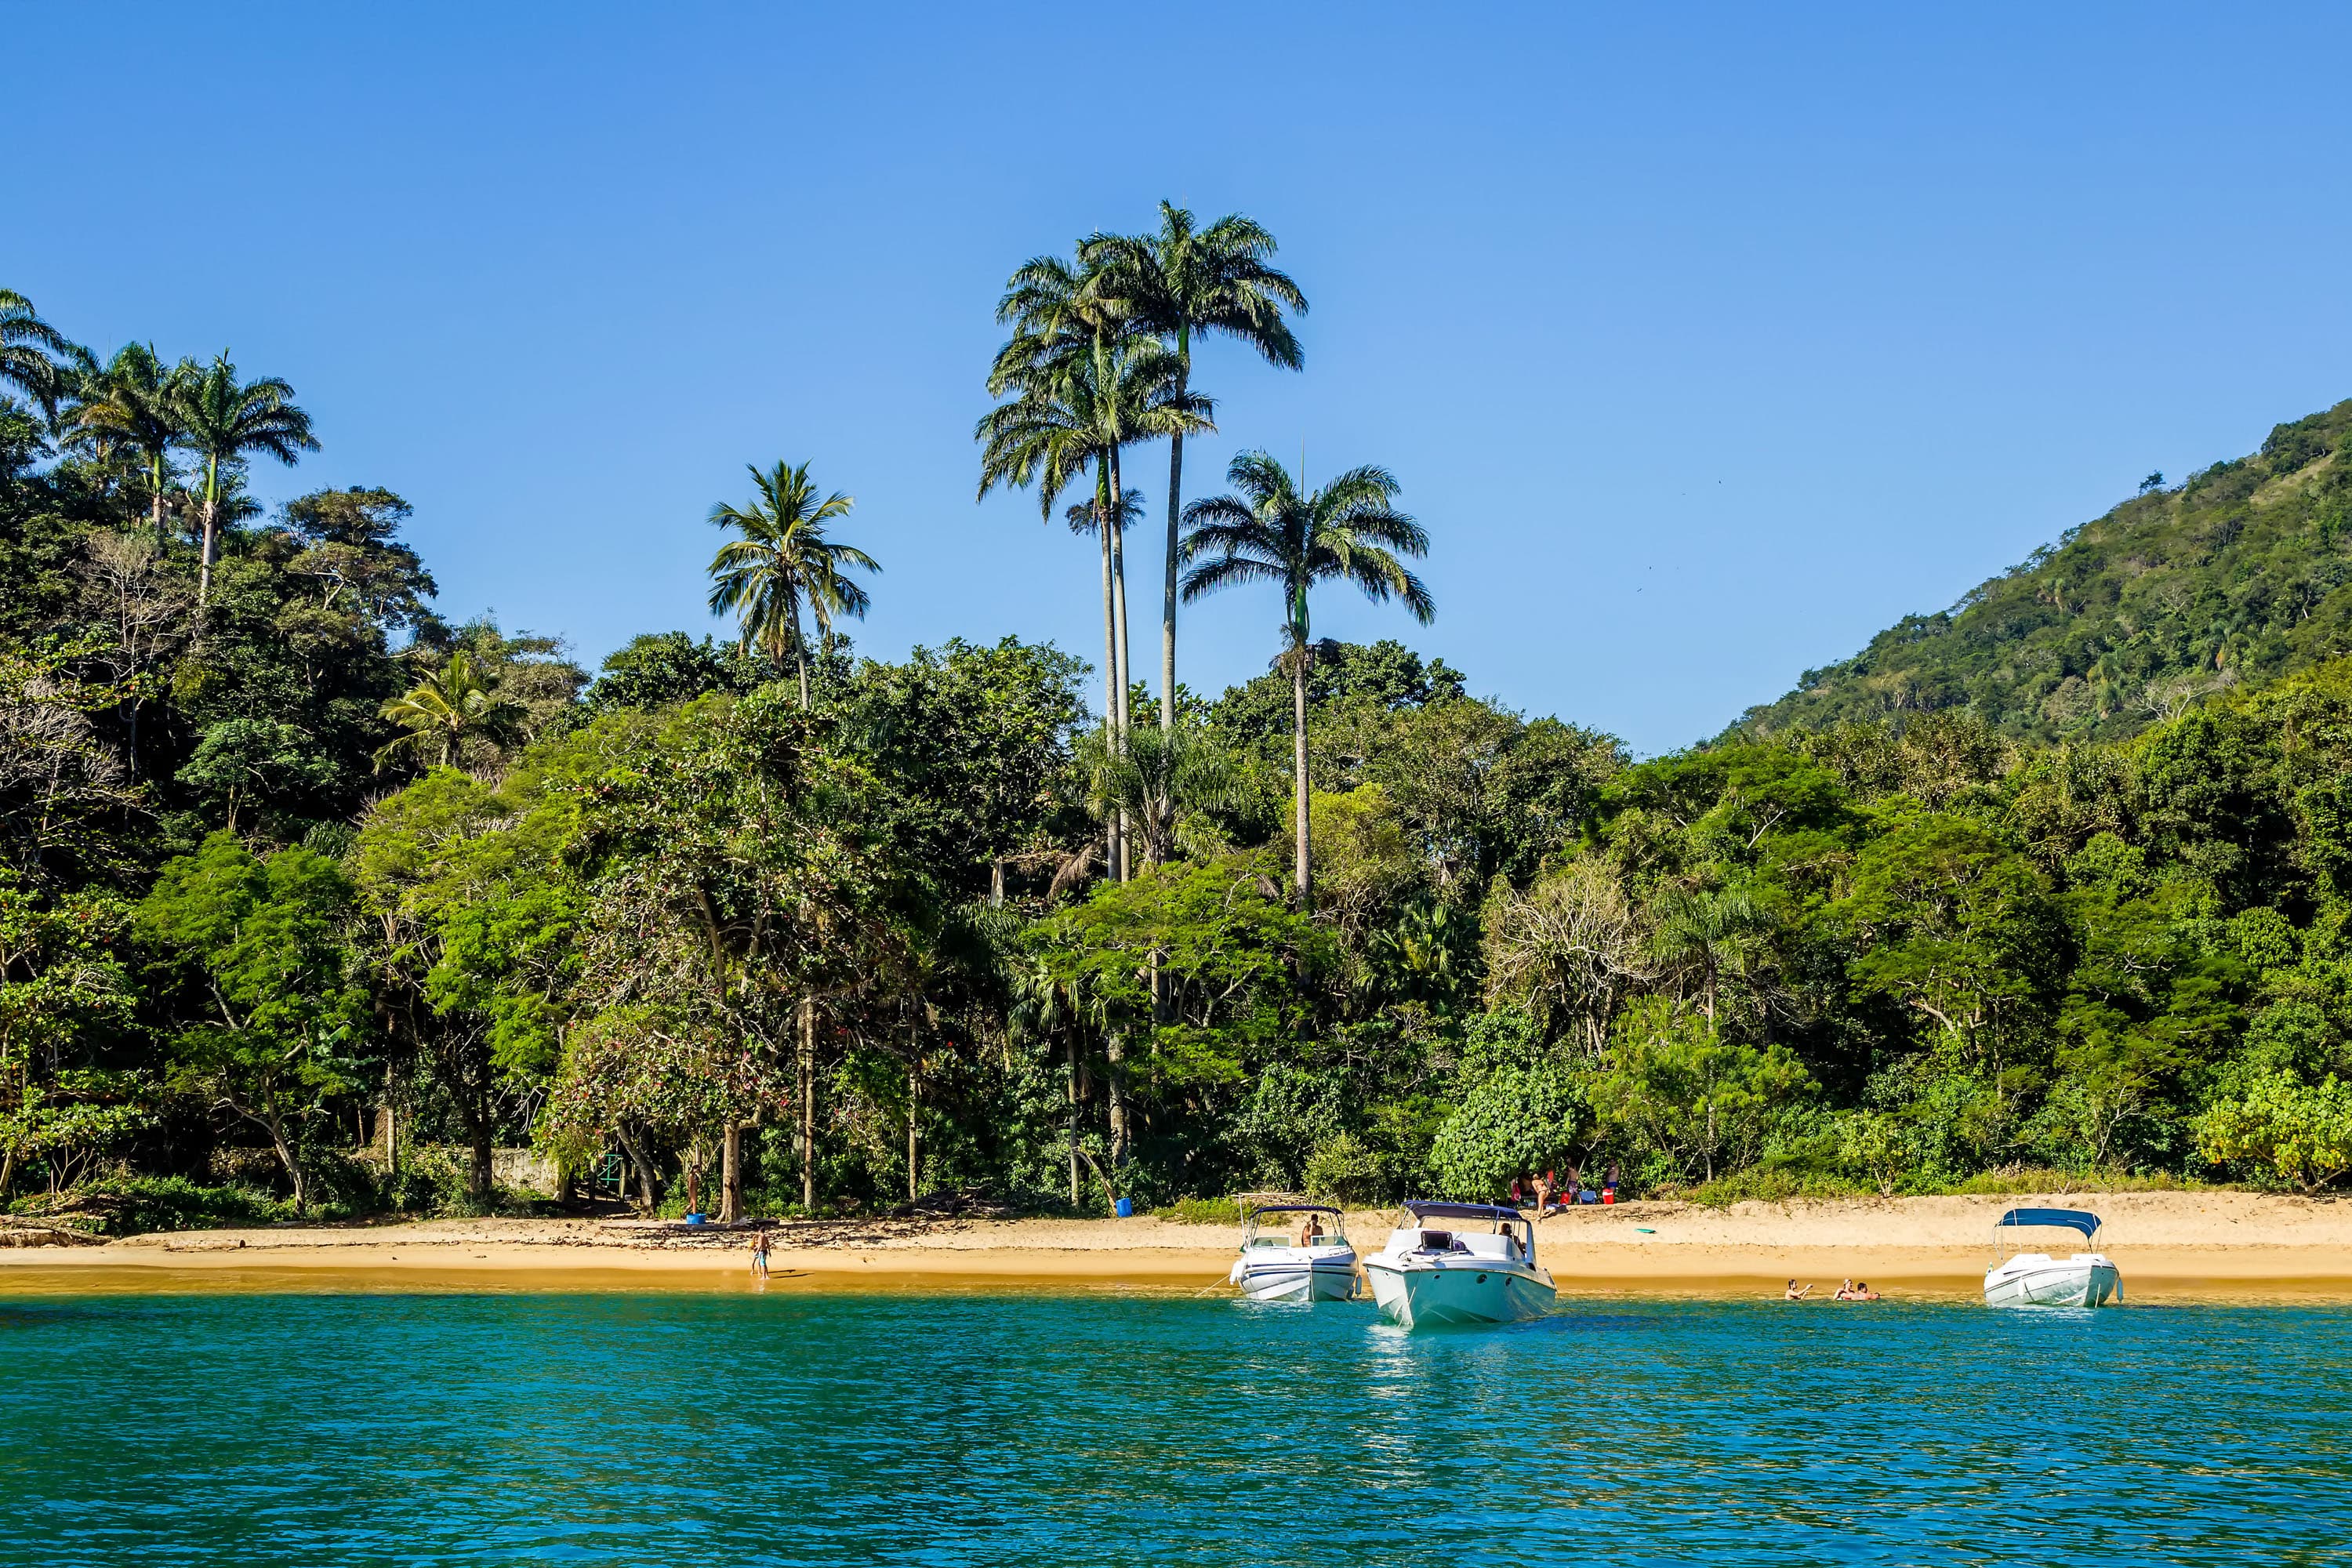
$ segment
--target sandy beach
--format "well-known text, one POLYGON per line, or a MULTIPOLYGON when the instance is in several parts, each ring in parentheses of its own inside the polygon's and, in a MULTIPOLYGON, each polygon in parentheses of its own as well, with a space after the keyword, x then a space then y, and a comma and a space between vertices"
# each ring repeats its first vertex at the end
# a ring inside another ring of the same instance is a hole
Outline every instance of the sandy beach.
MULTIPOLYGON (((1990 1226, 2004 1209, 2032 1204, 2093 1208, 2107 1221, 2100 1246, 2116 1259, 2136 1299, 2247 1293, 2352 1297, 2352 1202, 2227 1192, 1754 1203, 1724 1209, 1657 1202, 1585 1209, 1542 1222, 1539 1255, 1564 1289, 1750 1294, 1793 1276, 1831 1289, 1840 1278, 1865 1279, 1898 1295, 1972 1292, 1994 1253, 1990 1226)), ((161 1233, 99 1244, 37 1245, 23 1231, 0 1249, 0 1294, 77 1289, 748 1289, 748 1233, 672 1222, 583 1219, 457 1220, 161 1233)), ((1239 1240, 1238 1227, 1180 1224, 1145 1216, 1124 1220, 877 1219, 787 1223, 772 1228, 773 1278, 814 1288, 1218 1288, 1239 1240)), ((1395 1215, 1369 1209, 1347 1216, 1360 1251, 1379 1247, 1395 1215)))

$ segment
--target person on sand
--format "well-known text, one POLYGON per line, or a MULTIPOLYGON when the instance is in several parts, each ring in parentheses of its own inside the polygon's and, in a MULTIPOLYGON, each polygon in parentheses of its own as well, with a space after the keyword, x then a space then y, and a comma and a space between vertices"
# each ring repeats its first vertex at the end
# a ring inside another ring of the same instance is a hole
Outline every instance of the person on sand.
POLYGON ((1533 1179, 1536 1217, 1540 1220, 1548 1211, 1552 1187, 1551 1173, 1548 1171, 1533 1179))
POLYGON ((770 1242, 768 1233, 762 1228, 756 1232, 751 1244, 751 1271, 755 1278, 763 1280, 769 1278, 770 1271, 769 1263, 770 1242))
POLYGON ((1814 1287, 1810 1283, 1800 1289, 1796 1281, 1790 1278, 1784 1291, 1784 1300, 1792 1301, 1801 1301, 1807 1299, 1814 1287))

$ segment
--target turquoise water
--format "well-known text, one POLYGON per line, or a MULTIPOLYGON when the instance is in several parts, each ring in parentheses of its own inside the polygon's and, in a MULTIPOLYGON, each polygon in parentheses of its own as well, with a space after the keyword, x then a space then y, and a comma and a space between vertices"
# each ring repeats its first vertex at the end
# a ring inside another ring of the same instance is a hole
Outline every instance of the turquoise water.
POLYGON ((2133 1308, 2094 1314, 1990 1312, 1975 1307, 1589 1300, 1516 1329, 1402 1336, 1359 1308, 1277 1309, 1171 1295, 840 1296, 768 1295, 311 1295, 34 1298, 0 1300, 0 1563, 1666 1563, 2333 1560, 2352 1511, 2352 1311, 2283 1307, 2133 1308))

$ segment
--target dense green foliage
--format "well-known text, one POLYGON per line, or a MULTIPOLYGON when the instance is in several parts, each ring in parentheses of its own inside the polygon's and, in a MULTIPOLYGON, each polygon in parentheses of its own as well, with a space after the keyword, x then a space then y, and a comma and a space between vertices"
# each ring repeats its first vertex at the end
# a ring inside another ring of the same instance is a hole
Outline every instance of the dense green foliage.
POLYGON ((1748 712, 1738 728, 1748 734, 1955 708, 1969 710, 2004 734, 2046 741, 2122 738, 2180 711, 2201 695, 2273 679, 2352 650, 2352 401, 2274 429, 2255 456, 2215 464, 2170 489, 2155 475, 2137 496, 1973 591, 1949 610, 1907 617, 1848 661, 1806 673, 1790 696, 1748 712))
MULTIPOLYGON (((792 521, 848 516, 789 465, 760 469, 762 500, 718 513, 747 542, 715 563, 741 637, 640 637, 588 680, 551 640, 444 622, 390 490, 318 491, 266 516, 243 495, 241 458, 139 423, 140 392, 184 373, 30 337, 45 371, 0 425, 0 1200, 103 1226, 499 1202, 497 1149, 530 1142, 584 1186, 654 1207, 839 1208, 975 1193, 1031 1208, 1207 1199, 1242 1187, 1488 1196, 1531 1173, 1619 1171, 1635 1191, 1917 1190, 2048 1168, 2085 1179, 2231 1179, 2315 1189, 2352 1172, 2352 663, 2324 658, 2334 586, 2290 615, 2259 585, 2336 559, 2344 411, 2283 430, 2266 457, 2131 502, 1906 648, 1969 650, 1946 697, 1839 707, 1896 665, 1837 678, 1705 747, 1636 764, 1607 736, 1473 698, 1464 674, 1399 646, 1311 642, 1298 602, 1276 668, 1211 700, 1174 689, 1154 726, 1143 684, 1090 714, 1084 662, 1018 638, 859 659, 837 630, 873 558, 792 521), (2227 678, 2159 712, 2055 719, 2082 633, 2102 637, 2105 689, 2215 666, 2227 678), (2209 589, 2249 616, 2209 648, 2183 630, 2209 589)), ((1070 476, 1108 488, 1120 430, 1084 432, 1070 476)), ((1416 548, 1383 472, 1349 504, 1416 548)), ((1248 500, 1198 508, 1200 522, 1257 526, 1248 500)), ((263 410, 285 426, 293 389, 257 381, 263 410)))

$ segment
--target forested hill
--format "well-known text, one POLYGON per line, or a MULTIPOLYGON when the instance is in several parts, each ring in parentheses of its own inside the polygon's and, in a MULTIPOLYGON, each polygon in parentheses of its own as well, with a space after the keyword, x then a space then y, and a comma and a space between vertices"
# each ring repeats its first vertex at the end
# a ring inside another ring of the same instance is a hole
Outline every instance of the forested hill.
POLYGON ((1751 735, 1943 709, 1969 709, 2003 732, 2046 741, 2122 738, 2180 710, 2204 692, 2259 684, 2352 648, 2352 400, 2273 430, 2255 456, 2215 464, 2172 489, 2153 474, 2139 494, 1974 590, 1949 610, 1906 617, 1850 660, 1806 673, 1789 696, 1749 710, 1734 728, 1751 735))

